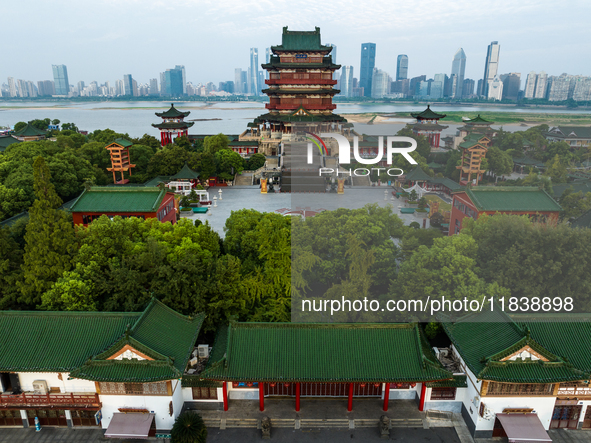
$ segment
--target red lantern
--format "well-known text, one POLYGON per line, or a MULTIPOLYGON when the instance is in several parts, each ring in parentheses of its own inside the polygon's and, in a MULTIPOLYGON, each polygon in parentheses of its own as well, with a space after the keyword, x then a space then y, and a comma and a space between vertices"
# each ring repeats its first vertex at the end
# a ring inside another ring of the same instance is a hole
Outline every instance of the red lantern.
POLYGON ((360 386, 361 388, 365 388, 366 387, 366 383, 361 383, 360 386))
POLYGON ((248 382, 246 383, 247 387, 252 387, 253 385, 253 383, 252 382, 248 382))
POLYGON ((412 383, 409 385, 413 388, 416 387, 416 383, 412 383))
POLYGON ((276 383, 271 383, 268 385, 272 388, 274 388, 276 385, 276 383))
POLYGON ((397 388, 401 388, 402 387, 402 383, 397 383, 396 386, 397 388))
POLYGON ((379 388, 380 384, 381 383, 374 383, 374 387, 377 388, 379 388))
POLYGON ((284 387, 287 388, 289 388, 290 384, 291 383, 284 383, 284 387))

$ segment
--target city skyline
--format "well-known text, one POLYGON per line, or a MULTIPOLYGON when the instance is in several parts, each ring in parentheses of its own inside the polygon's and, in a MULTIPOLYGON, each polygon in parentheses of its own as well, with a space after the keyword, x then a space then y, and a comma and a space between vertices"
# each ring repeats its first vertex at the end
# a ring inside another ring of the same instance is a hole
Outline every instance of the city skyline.
MULTIPOLYGON (((337 14, 327 6, 299 0, 289 6, 311 12, 300 18, 283 15, 285 5, 281 2, 262 6, 250 2, 225 4, 185 2, 182 17, 172 13, 175 8, 162 8, 158 3, 148 0, 140 15, 130 17, 137 9, 137 4, 128 1, 117 5, 108 3, 97 11, 90 24, 84 15, 75 26, 72 20, 80 14, 69 8, 64 12, 44 7, 25 22, 6 21, 5 33, 20 34, 18 52, 36 55, 0 66, 0 79, 11 77, 37 81, 52 79, 51 64, 66 64, 73 85, 80 81, 113 81, 130 72, 139 83, 146 83, 160 72, 178 63, 186 66, 187 80, 195 83, 229 81, 236 66, 248 66, 248 50, 252 47, 264 48, 277 44, 277 32, 286 24, 291 29, 305 30, 320 26, 324 42, 331 42, 339 46, 339 64, 354 66, 359 73, 359 45, 370 40, 377 44, 376 67, 395 76, 397 54, 407 54, 410 60, 408 78, 448 71, 449 61, 458 47, 462 47, 468 59, 465 78, 479 79, 482 75, 482 61, 486 55, 486 46, 495 39, 504 46, 500 72, 519 72, 544 71, 550 75, 559 75, 564 72, 587 75, 591 74, 590 62, 579 54, 590 52, 591 46, 583 34, 585 11, 591 11, 590 5, 580 1, 571 2, 580 12, 572 16, 571 8, 548 2, 522 2, 517 5, 507 1, 498 2, 484 13, 480 7, 464 1, 443 5, 429 1, 420 8, 402 4, 393 8, 391 3, 379 1, 366 5, 362 3, 342 3, 337 14), (169 45, 162 32, 146 33, 145 28, 158 29, 173 16, 175 23, 175 36, 188 42, 193 49, 189 52, 184 45, 169 45), (226 25, 227 32, 213 39, 205 40, 219 25, 226 25), (50 50, 39 51, 37 46, 40 35, 50 50), (444 18, 446 22, 445 30, 440 30, 438 24, 444 18), (190 26, 196 19, 200 26, 190 26), (345 21, 348 29, 342 32, 345 21)), ((3 10, 8 15, 17 13, 22 6, 8 3, 3 10)), ((29 0, 34 9, 38 2, 29 0)))

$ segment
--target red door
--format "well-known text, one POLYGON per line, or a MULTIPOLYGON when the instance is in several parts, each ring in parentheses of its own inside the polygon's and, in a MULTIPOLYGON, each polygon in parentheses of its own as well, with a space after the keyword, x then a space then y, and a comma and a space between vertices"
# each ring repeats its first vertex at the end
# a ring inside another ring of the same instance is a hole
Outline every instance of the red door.
POLYGON ((587 409, 585 414, 584 419, 582 426, 582 428, 591 428, 591 406, 587 406, 587 409))
POLYGON ((22 426, 23 423, 21 417, 20 410, 14 410, 0 409, 0 426, 22 426))

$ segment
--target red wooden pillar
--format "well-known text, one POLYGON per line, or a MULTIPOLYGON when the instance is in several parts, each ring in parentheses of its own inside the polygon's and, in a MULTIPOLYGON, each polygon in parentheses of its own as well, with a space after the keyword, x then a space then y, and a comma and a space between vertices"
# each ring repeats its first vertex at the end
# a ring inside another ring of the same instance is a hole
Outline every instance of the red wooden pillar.
POLYGON ((225 380, 223 383, 223 405, 224 411, 228 411, 228 400, 227 383, 225 380))
POLYGON ((347 409, 350 413, 352 410, 352 405, 353 397, 354 385, 353 383, 349 383, 348 400, 348 407, 347 409))
POLYGON ((389 397, 390 389, 390 383, 385 383, 384 399, 383 410, 383 411, 387 412, 388 410, 389 397))
POLYGON ((424 411, 424 407, 426 394, 426 390, 427 388, 425 383, 423 381, 422 385, 421 390, 419 407, 419 411, 424 411))
POLYGON ((300 410, 300 402, 301 390, 301 386, 300 382, 297 382, 296 385, 296 411, 299 412, 300 410))
POLYGON ((259 397, 260 411, 263 412, 264 410, 264 384, 263 382, 259 382, 258 384, 259 390, 259 397))

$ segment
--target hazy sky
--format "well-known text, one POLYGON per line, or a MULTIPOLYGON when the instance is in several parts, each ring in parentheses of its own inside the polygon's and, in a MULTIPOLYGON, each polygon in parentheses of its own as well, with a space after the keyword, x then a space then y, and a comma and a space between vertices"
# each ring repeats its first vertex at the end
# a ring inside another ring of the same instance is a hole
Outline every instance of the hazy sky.
POLYGON ((409 77, 426 74, 429 79, 436 73, 450 73, 453 54, 462 46, 467 56, 466 78, 480 79, 483 74, 487 45, 495 39, 501 44, 499 73, 521 72, 523 81, 528 72, 544 70, 552 76, 563 73, 591 75, 589 27, 590 2, 586 0, 563 1, 539 0, 470 0, 358 1, 344 0, 337 2, 313 0, 221 0, 76 0, 23 0, 3 3, 1 10, 3 18, 0 33, 4 55, 0 64, 0 82, 6 82, 8 76, 34 81, 52 78, 51 64, 67 64, 70 83, 115 80, 130 72, 139 83, 144 83, 177 64, 185 65, 188 82, 198 82, 234 80, 234 67, 248 68, 250 47, 259 47, 259 63, 264 63, 265 48, 281 43, 282 27, 287 25, 292 30, 312 30, 319 25, 323 43, 337 44, 337 63, 353 66, 358 78, 361 42, 377 43, 376 66, 394 76, 397 54, 409 55, 409 77))

